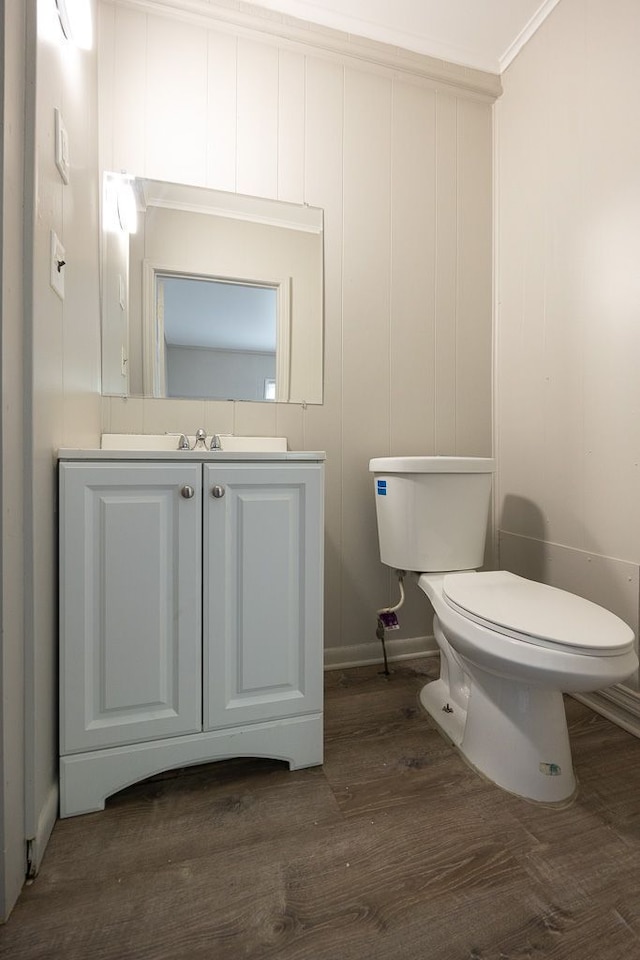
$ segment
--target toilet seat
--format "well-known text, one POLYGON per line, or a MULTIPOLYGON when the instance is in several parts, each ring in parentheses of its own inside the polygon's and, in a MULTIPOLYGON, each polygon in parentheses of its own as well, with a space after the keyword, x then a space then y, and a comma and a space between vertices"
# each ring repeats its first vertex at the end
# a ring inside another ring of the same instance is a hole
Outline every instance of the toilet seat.
POLYGON ((443 579, 442 593, 446 603, 464 617, 501 634, 527 643, 590 656, 613 656, 633 650, 634 635, 630 627, 611 612, 585 599, 542 583, 528 580, 505 571, 449 573, 443 579))

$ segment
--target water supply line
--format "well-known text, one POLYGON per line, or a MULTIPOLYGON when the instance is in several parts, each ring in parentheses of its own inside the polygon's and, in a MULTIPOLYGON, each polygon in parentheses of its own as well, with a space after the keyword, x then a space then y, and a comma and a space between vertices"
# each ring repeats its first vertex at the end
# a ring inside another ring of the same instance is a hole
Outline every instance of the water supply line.
POLYGON ((397 629, 399 625, 396 613, 403 605, 405 600, 405 593, 403 581, 406 572, 402 570, 396 570, 400 595, 399 601, 393 606, 385 607, 377 611, 377 623, 376 636, 381 641, 384 661, 384 673, 386 677, 390 675, 388 664, 385 640, 385 631, 391 629, 397 629))

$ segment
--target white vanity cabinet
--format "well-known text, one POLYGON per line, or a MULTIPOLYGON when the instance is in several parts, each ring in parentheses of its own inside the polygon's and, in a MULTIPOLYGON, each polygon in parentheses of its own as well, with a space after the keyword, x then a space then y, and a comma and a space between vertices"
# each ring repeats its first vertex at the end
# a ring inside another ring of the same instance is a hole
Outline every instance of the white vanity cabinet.
POLYGON ((166 769, 236 756, 260 756, 284 759, 294 768, 322 763, 322 645, 323 461, 284 459, 223 460, 211 457, 164 460, 70 459, 60 461, 60 805, 62 817, 104 808, 104 799, 122 787, 166 769))

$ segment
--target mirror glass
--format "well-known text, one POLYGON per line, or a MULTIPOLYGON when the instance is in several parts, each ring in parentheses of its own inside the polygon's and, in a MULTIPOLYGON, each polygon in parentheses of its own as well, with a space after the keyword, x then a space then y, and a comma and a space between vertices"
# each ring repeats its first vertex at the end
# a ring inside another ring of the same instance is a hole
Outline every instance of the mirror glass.
POLYGON ((323 349, 323 213, 318 208, 139 178, 125 178, 125 187, 134 191, 138 227, 130 233, 134 220, 114 183, 120 181, 118 175, 106 173, 103 200, 103 235, 102 356, 103 394, 110 395, 322 403, 323 349))

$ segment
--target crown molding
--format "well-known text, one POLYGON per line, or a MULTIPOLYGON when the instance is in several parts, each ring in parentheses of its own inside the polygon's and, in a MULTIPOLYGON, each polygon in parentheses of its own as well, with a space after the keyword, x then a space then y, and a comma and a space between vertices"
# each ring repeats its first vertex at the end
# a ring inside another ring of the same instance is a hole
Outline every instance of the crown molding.
POLYGON ((521 50, 536 32, 557 5, 560 0, 545 0, 534 15, 499 59, 500 73, 503 73, 521 50))
POLYGON ((188 22, 199 23, 208 28, 224 29, 307 47, 325 55, 351 61, 355 60, 373 67, 404 74, 432 85, 492 103, 502 93, 502 87, 499 75, 417 53, 398 47, 318 25, 239 0, 101 0, 105 4, 136 9, 145 13, 172 17, 188 22))

